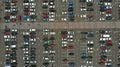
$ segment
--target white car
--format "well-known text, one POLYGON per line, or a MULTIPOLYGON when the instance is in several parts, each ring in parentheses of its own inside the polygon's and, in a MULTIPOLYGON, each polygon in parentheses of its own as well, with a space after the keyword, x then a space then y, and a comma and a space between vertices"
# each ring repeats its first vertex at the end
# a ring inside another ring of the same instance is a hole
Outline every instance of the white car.
POLYGON ((62 21, 67 21, 67 18, 61 18, 62 21))
POLYGON ((86 18, 88 16, 84 14, 79 16, 82 18, 86 18))
POLYGON ((65 2, 68 2, 68 0, 62 0, 63 4, 65 2))
POLYGON ((101 37, 108 38, 111 36, 108 34, 104 34, 102 35, 101 36, 101 37))
POLYGON ((62 15, 68 14, 67 13, 67 11, 62 11, 62 15))
POLYGON ((105 21, 105 18, 101 17, 103 18, 98 19, 101 21, 105 21))
POLYGON ((54 14, 55 16, 55 12, 49 12, 50 15, 54 14))
POLYGON ((112 16, 112 14, 110 13, 108 14, 105 15, 107 16, 112 16))
POLYGON ((100 12, 100 16, 101 15, 105 14, 105 12, 100 12))
POLYGON ((8 9, 5 9, 5 12, 10 12, 12 10, 8 9))
POLYGON ((30 33, 32 31, 36 31, 36 29, 30 29, 30 33))
POLYGON ((30 12, 35 12, 35 9, 31 8, 30 7, 30 12))
POLYGON ((29 2, 35 2, 35 0, 29 0, 29 2))
POLYGON ((73 38, 73 35, 68 35, 67 38, 73 38))
POLYGON ((31 64, 35 64, 37 61, 35 59, 34 61, 30 61, 31 64))
POLYGON ((49 18, 54 18, 56 16, 54 15, 49 15, 49 18))
POLYGON ((84 8, 79 9, 82 11, 86 11, 88 9, 84 8))
POLYGON ((62 38, 62 41, 67 41, 67 38, 62 38))
POLYGON ((53 32, 50 32, 50 35, 55 35, 57 33, 53 32))
POLYGON ((14 18, 18 18, 15 16, 10 16, 10 19, 14 18))
POLYGON ((68 34, 73 35, 74 35, 74 32, 68 31, 68 34))
POLYGON ((11 45, 11 48, 16 48, 16 45, 11 45))
POLYGON ((67 44, 62 44, 62 48, 63 47, 67 46, 67 44))
POLYGON ((5 40, 7 38, 11 38, 10 35, 4 35, 5 40))
POLYGON ((12 31, 17 32, 17 29, 13 29, 10 31, 14 32, 12 31))
POLYGON ((47 57, 43 57, 44 60, 48 61, 50 59, 47 57))
POLYGON ((50 5, 49 8, 55 8, 55 5, 50 5))
POLYGON ((47 51, 43 51, 43 53, 50 53, 47 51))
POLYGON ((94 42, 92 41, 88 41, 88 44, 94 44, 94 42))
POLYGON ((55 53, 55 51, 54 50, 50 50, 49 54, 50 53, 55 53))
POLYGON ((31 6, 36 6, 36 3, 30 3, 31 6))
POLYGON ((23 35, 29 35, 29 32, 23 32, 23 35))
POLYGON ((62 44, 68 44, 68 42, 66 41, 62 41, 62 44))
POLYGON ((69 41, 67 42, 73 42, 74 41, 73 38, 71 38, 67 40, 69 41))
POLYGON ((30 39, 30 41, 36 41, 35 37, 34 39, 30 39))
POLYGON ((44 3, 46 2, 42 3, 42 5, 48 5, 48 3, 44 3))
POLYGON ((30 52, 28 51, 24 51, 24 54, 28 54, 30 52))
POLYGON ((43 29, 43 32, 49 32, 49 29, 43 29))
POLYGON ((86 2, 93 2, 93 0, 86 0, 86 2))
POLYGON ((11 36, 11 38, 16 38, 16 36, 11 36))
POLYGON ((112 5, 110 2, 106 2, 103 4, 107 6, 108 4, 109 6, 112 5))
POLYGON ((29 7, 33 9, 36 7, 33 5, 31 6, 29 7))
POLYGON ((11 39, 6 38, 5 41, 10 41, 11 39))
POLYGON ((54 63, 56 61, 52 59, 53 60, 49 60, 50 63, 54 63))
POLYGON ((25 6, 29 6, 29 3, 23 3, 23 7, 25 4, 25 6))
POLYGON ((54 22, 56 20, 53 18, 49 18, 50 23, 51 22, 54 22))

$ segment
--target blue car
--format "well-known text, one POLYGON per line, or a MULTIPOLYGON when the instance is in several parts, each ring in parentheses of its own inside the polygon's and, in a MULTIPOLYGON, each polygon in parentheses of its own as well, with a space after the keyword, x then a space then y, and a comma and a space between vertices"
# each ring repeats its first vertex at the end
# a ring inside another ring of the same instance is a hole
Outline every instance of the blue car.
POLYGON ((67 13, 70 15, 73 15, 73 12, 71 11, 67 13))
POLYGON ((29 38, 24 38, 25 43, 26 42, 29 42, 29 38))
POLYGON ((47 22, 48 20, 48 18, 43 18, 43 21, 47 22))
POLYGON ((72 67, 76 65, 74 64, 76 63, 72 62, 67 63, 70 65, 68 66, 72 66, 72 67))
POLYGON ((69 4, 67 5, 72 6, 73 4, 73 2, 71 1, 67 3, 69 4))
POLYGON ((24 45, 23 48, 29 48, 29 45, 24 45))
POLYGON ((24 15, 23 18, 25 20, 26 20, 30 17, 25 15, 24 15))

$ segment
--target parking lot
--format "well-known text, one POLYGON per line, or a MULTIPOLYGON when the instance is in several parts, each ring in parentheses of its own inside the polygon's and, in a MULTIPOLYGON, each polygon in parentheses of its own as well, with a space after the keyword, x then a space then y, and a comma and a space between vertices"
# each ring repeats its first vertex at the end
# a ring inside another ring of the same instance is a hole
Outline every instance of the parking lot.
POLYGON ((4 22, 8 23, 11 22, 114 22, 112 21, 118 22, 119 20, 119 0, 110 1, 94 0, 74 0, 76 1, 70 0, 55 0, 51 1, 45 0, 14 0, 10 1, 5 0, 7 1, 1 1, 1 6, 5 6, 1 8, 1 12, 0 13, 2 14, 1 19, 2 24, 4 22))
MULTIPOLYGON (((30 41, 29 46, 29 50, 34 47, 35 49, 36 47, 35 55, 36 53, 36 59, 34 62, 34 63, 37 67, 41 66, 56 67, 70 67, 68 66, 77 67, 99 67, 103 66, 103 67, 107 66, 118 67, 119 62, 118 58, 119 54, 119 30, 110 30, 108 29, 99 31, 98 29, 90 29, 82 30, 76 29, 78 30, 70 29, 54 29, 56 30, 46 29, 43 30, 39 29, 39 30, 37 29, 35 33, 36 38, 36 42, 30 41), (107 45, 101 44, 101 42, 103 42, 105 38, 110 40, 105 41, 107 45), (34 43, 33 45, 31 44, 34 43), (102 55, 102 59, 101 57, 102 55), (109 60, 109 64, 108 62, 109 60), (66 33, 67 32, 69 33, 66 33)), ((16 58, 17 56, 17 66, 19 67, 23 67, 25 64, 25 60, 22 58, 26 56, 24 49, 28 50, 27 49, 27 46, 25 49, 25 43, 27 44, 26 39, 24 40, 23 36, 23 32, 30 32, 29 29, 19 29, 17 33, 18 33, 16 37, 17 44, 17 53, 16 58)), ((5 48, 6 50, 5 46, 4 41, 5 43, 3 36, 5 36, 4 31, 5 30, 1 30, 2 34, 0 34, 1 38, 1 48, 0 50, 2 51, 0 56, 2 61, 1 64, 0 62, 1 67, 5 66, 6 61, 5 60, 5 48)), ((30 61, 29 65, 31 65, 33 62, 32 63, 30 59, 29 61, 30 61)), ((30 33, 29 35, 31 35, 30 33)), ((30 51, 29 53, 31 53, 30 51)), ((33 39, 33 36, 32 37, 33 39)))

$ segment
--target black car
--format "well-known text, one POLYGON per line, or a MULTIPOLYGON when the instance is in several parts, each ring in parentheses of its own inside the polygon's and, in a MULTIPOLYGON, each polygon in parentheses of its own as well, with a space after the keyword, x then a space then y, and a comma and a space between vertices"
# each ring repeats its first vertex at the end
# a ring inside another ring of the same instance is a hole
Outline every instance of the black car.
POLYGON ((50 8, 49 11, 52 12, 56 12, 56 11, 54 8, 50 8))
POLYGON ((87 2, 87 6, 93 6, 93 3, 91 2, 87 2))
POLYGON ((44 66, 48 66, 49 64, 49 62, 44 62, 43 64, 44 66))
POLYGON ((74 55, 74 53, 72 52, 70 52, 69 55, 74 55))
POLYGON ((108 16, 107 15, 106 20, 112 20, 112 16, 108 16))
POLYGON ((79 0, 79 2, 86 2, 86 0, 79 0))
POLYGON ((94 9, 92 8, 87 8, 87 11, 94 11, 94 9))
POLYGON ((69 12, 73 11, 73 7, 68 7, 68 12, 69 12))
POLYGON ((42 5, 43 10, 44 9, 47 9, 49 7, 46 5, 42 5))

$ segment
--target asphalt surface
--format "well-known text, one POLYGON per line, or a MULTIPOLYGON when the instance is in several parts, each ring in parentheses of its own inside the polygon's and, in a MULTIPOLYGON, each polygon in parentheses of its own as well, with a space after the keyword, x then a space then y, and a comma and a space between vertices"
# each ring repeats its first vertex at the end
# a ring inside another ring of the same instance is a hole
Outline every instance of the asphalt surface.
MULTIPOLYGON (((92 66, 93 65, 94 67, 98 66, 96 67, 100 67, 103 65, 99 65, 98 62, 100 58, 99 52, 100 54, 100 49, 98 44, 99 40, 99 35, 101 35, 97 33, 98 31, 99 30, 91 29, 82 30, 76 29, 78 30, 62 29, 62 30, 73 31, 75 32, 74 39, 74 49, 70 49, 66 50, 62 49, 61 42, 61 33, 60 35, 61 30, 59 29, 60 30, 54 30, 56 33, 55 37, 54 35, 55 39, 55 46, 53 48, 56 52, 56 53, 54 57, 56 62, 54 64, 53 62, 53 67, 69 67, 68 64, 69 63, 65 63, 62 61, 64 58, 68 58, 69 60, 68 62, 72 61, 75 62, 76 66, 75 64, 76 67, 80 67, 81 64, 86 64, 86 60, 81 59, 80 54, 80 53, 85 52, 87 52, 87 45, 86 47, 87 41, 82 41, 81 39, 82 37, 86 37, 86 35, 81 35, 80 32, 83 31, 93 31, 95 35, 95 37, 91 39, 95 42, 94 47, 94 53, 90 55, 94 56, 93 57, 92 61, 93 60, 92 66), (68 53, 70 52, 74 52, 76 54, 73 56, 69 56, 68 53)), ((113 46, 109 48, 112 50, 108 53, 107 54, 108 58, 111 58, 112 59, 112 63, 113 67, 117 67, 117 63, 118 63, 117 59, 118 53, 117 45, 118 41, 117 43, 118 34, 119 30, 116 30, 116 31, 112 29, 111 28, 112 33, 111 33, 113 45, 113 46)), ((37 50, 36 51, 37 65, 38 67, 40 66, 44 66, 42 65, 43 61, 43 55, 44 57, 43 51, 44 49, 42 45, 42 39, 44 36, 42 34, 42 30, 37 30, 36 34, 37 38, 37 41, 35 46, 37 50)), ((17 53, 18 67, 22 67, 23 65, 23 52, 22 47, 24 43, 23 44, 23 39, 22 35, 23 36, 22 32, 29 31, 28 29, 20 29, 19 31, 18 29, 17 42, 18 42, 17 47, 18 48, 17 53)), ((0 35, 1 36, 0 43, 1 43, 0 47, 1 47, 0 49, 1 53, 0 55, 1 59, 0 66, 3 67, 5 62, 5 55, 4 57, 5 53, 4 54, 5 50, 4 41, 3 35, 4 37, 3 31, 5 30, 0 30, 3 33, 1 34, 0 35)), ((50 67, 52 67, 51 63, 49 66, 50 67)), ((47 36, 50 37, 50 35, 47 36)))
MULTIPOLYGON (((71 0, 67 0, 67 2, 63 3, 62 0, 55 0, 55 7, 56 11, 55 18, 55 22, 65 22, 60 19, 63 18, 68 18, 68 14, 64 15, 62 15, 62 11, 65 10, 67 11, 68 7, 68 3, 66 3, 72 1, 74 2, 73 7, 74 7, 74 11, 72 12, 74 12, 75 20, 74 22, 119 22, 118 15, 118 4, 120 3, 119 0, 115 0, 111 2, 113 7, 112 10, 113 10, 112 15, 113 19, 111 20, 100 21, 99 18, 101 17, 105 17, 105 15, 101 16, 100 14, 99 7, 98 2, 99 4, 99 0, 93 0, 93 4, 92 8, 95 10, 91 12, 92 11, 80 11, 81 5, 83 5, 87 7, 86 3, 80 3, 79 0, 73 0, 75 1, 71 0), (84 14, 84 15, 93 14, 94 16, 92 21, 88 21, 88 19, 86 18, 81 18, 80 16, 84 14)), ((42 7, 42 0, 35 0, 36 5, 36 9, 35 7, 36 11, 35 12, 37 16, 37 21, 35 22, 43 22, 42 19, 42 13, 44 10, 42 7)), ((18 12, 18 17, 19 15, 23 16, 23 2, 24 1, 20 0, 17 2, 18 12)), ((0 22, 4 23, 2 22, 4 22, 3 16, 4 18, 4 6, 5 8, 4 4, 4 0, 3 3, 1 0, 0 2, 2 7, 2 11, 0 11, 1 15, 2 14, 1 16, 2 20, 0 22)), ((16 21, 19 22, 28 22, 24 20, 20 21, 16 21)), ((68 22, 67 20, 66 22, 68 22)))

